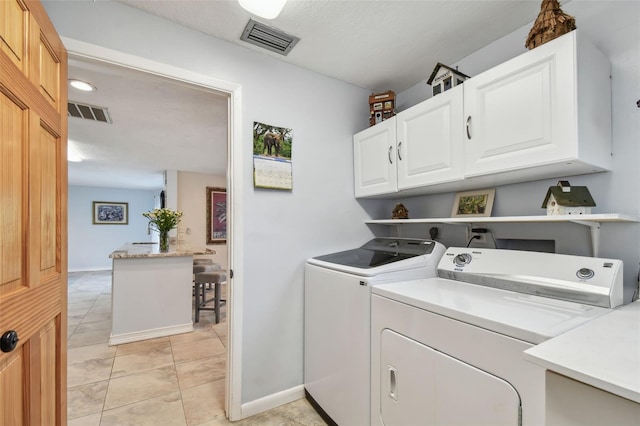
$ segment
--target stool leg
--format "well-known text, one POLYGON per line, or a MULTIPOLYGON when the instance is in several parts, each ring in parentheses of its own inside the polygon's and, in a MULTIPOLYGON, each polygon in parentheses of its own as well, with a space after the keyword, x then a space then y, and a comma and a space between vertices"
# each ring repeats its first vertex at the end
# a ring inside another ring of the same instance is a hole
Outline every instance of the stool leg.
POLYGON ((200 285, 199 283, 195 283, 195 292, 194 290, 195 296, 195 322, 199 322, 200 300, 200 296, 199 298, 200 292, 200 285))
POLYGON ((220 322, 220 304, 221 288, 221 284, 219 283, 215 283, 214 292, 214 298, 215 318, 215 322, 216 324, 220 322))

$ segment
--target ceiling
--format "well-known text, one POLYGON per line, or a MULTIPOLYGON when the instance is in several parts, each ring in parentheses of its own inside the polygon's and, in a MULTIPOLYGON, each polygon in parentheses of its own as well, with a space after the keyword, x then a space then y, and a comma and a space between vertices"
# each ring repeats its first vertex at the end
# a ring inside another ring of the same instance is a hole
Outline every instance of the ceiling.
MULTIPOLYGON (((453 64, 478 49, 534 20, 539 10, 541 0, 290 0, 276 19, 268 21, 253 16, 243 10, 235 0, 117 0, 122 3, 275 58, 355 85, 374 92, 389 90, 401 92, 427 78, 437 62, 453 64), (299 38, 299 42, 286 57, 240 41, 240 36, 250 17, 299 38)), ((86 95, 69 88, 69 100, 108 108, 114 124, 97 123, 69 117, 69 142, 85 160, 80 163, 69 163, 69 183, 73 185, 104 186, 123 188, 162 188, 164 169, 226 175, 227 149, 227 96, 222 94, 111 65, 70 57, 69 77, 89 81, 99 89, 86 95)), ((596 34, 606 53, 620 44, 637 43, 637 16, 625 9, 616 16, 610 16, 607 1, 574 0, 562 3, 566 13, 576 12, 578 26, 596 34), (606 25, 617 25, 612 37, 606 30, 606 25)), ((638 12, 637 2, 631 0, 629 10, 638 12)))

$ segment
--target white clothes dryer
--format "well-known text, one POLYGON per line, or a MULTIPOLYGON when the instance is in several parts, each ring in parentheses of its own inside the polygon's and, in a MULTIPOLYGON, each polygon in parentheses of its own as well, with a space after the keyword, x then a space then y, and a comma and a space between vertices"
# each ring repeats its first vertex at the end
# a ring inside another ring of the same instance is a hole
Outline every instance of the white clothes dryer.
POLYGON ((522 359, 526 349, 607 313, 622 302, 622 262, 618 260, 531 252, 488 249, 449 248, 438 265, 438 277, 380 285, 372 288, 372 360, 371 425, 417 425, 544 425, 544 369, 522 359))
POLYGON ((357 248, 309 259, 305 266, 304 379, 306 396, 329 423, 336 423, 342 426, 370 425, 370 326, 371 288, 381 284, 436 276, 436 267, 446 248, 442 244, 431 240, 400 238, 376 238, 357 248))

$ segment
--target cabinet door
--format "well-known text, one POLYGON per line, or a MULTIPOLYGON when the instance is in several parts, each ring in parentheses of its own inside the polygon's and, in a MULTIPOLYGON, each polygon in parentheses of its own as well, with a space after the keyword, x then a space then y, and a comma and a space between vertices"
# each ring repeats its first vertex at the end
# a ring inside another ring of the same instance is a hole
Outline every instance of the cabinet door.
MULTIPOLYGON (((380 375, 381 379, 380 394, 381 419, 384 425, 418 425, 431 426, 461 425, 490 426, 506 425, 515 426, 519 425, 520 399, 517 392, 509 383, 502 379, 392 331, 386 329, 381 332, 380 343, 380 375)), ((469 342, 469 350, 474 351, 473 343, 469 342)))
POLYGON ((576 116, 575 31, 543 45, 472 78, 464 82, 464 105, 466 120, 465 166, 466 176, 471 176, 544 165, 572 159, 577 157, 576 116))
POLYGON ((463 86, 458 86, 399 113, 396 117, 397 122, 398 178, 398 189, 406 189, 463 179, 463 86))
POLYGON ((354 135, 354 163, 355 197, 361 197, 394 193, 397 189, 396 152, 396 119, 393 117, 354 135))

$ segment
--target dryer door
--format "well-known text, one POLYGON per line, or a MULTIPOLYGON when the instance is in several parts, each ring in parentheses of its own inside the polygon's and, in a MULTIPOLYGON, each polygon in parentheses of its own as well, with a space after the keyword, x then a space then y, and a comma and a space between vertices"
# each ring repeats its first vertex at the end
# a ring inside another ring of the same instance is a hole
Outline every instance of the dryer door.
POLYGON ((381 333, 381 393, 380 397, 381 417, 385 425, 393 426, 408 425, 483 425, 492 426, 503 425, 518 426, 520 416, 520 398, 516 391, 508 382, 390 330, 386 329, 381 333))

